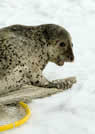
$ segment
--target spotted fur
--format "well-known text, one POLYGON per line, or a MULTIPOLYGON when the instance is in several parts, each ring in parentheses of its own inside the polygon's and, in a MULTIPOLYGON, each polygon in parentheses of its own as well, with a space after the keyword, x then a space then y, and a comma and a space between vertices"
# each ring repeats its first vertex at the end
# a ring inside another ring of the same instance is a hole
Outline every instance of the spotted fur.
POLYGON ((58 81, 54 82, 49 82, 42 74, 42 72, 45 67, 48 63, 50 61, 60 66, 64 64, 64 62, 71 62, 75 59, 74 58, 72 47, 72 40, 70 34, 63 27, 53 24, 44 24, 46 25, 32 26, 14 25, 0 29, 0 95, 6 94, 9 92, 11 92, 19 89, 23 86, 27 84, 29 85, 33 85, 38 87, 53 88, 53 87, 58 88, 66 89, 71 87, 73 85, 72 81, 71 83, 66 80, 63 83, 58 81), (63 42, 63 47, 62 45, 63 42))

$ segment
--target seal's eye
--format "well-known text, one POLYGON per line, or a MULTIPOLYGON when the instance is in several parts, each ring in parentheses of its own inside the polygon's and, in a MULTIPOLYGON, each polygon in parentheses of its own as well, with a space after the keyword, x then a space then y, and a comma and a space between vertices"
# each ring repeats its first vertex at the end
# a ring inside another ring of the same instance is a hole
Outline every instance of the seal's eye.
POLYGON ((65 47, 65 43, 63 42, 61 42, 60 45, 60 47, 65 47))

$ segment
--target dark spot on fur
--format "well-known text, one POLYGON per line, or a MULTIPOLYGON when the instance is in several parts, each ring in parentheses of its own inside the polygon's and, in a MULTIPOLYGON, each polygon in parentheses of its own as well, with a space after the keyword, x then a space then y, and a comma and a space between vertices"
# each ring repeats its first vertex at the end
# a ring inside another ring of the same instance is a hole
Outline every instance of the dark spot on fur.
POLYGON ((31 63, 34 65, 34 62, 31 63))
POLYGON ((40 83, 39 82, 38 79, 35 83, 36 84, 40 83))
POLYGON ((35 77, 38 78, 39 78, 39 74, 35 77))
POLYGON ((22 72, 22 70, 19 70, 19 72, 22 72))

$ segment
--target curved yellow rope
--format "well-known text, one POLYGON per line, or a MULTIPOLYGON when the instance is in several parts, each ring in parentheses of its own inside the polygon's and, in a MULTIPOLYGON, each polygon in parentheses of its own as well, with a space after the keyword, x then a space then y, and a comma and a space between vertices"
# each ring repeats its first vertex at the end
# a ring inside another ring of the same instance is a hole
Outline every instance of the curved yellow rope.
POLYGON ((26 113, 26 114, 22 119, 17 121, 13 123, 8 124, 6 125, 0 126, 0 133, 2 131, 6 131, 6 130, 14 128, 19 126, 25 123, 29 118, 31 114, 31 110, 29 109, 28 105, 23 102, 19 102, 20 105, 25 109, 26 113))

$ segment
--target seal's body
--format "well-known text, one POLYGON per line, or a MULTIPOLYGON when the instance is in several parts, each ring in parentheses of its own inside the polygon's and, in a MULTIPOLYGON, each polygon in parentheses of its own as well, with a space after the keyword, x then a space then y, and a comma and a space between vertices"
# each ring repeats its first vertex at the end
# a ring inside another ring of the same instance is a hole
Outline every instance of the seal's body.
POLYGON ((53 82, 49 82, 42 74, 42 72, 45 67, 49 61, 53 62, 60 66, 61 66, 66 62, 70 62, 74 61, 74 57, 72 47, 72 42, 70 34, 62 27, 54 24, 44 24, 46 25, 32 26, 14 25, 0 29, 0 95, 6 94, 13 91, 20 89, 22 86, 27 85, 33 85, 38 87, 53 88, 60 88, 65 89, 69 88, 73 85, 72 80, 71 78, 65 79, 67 80, 62 83, 58 81, 53 82))

